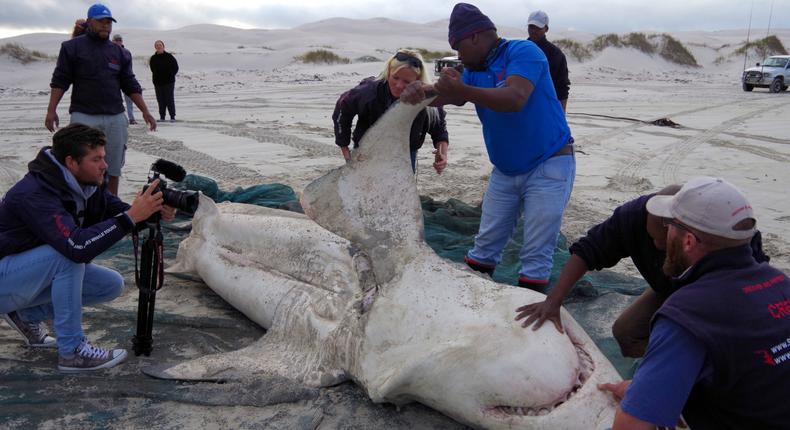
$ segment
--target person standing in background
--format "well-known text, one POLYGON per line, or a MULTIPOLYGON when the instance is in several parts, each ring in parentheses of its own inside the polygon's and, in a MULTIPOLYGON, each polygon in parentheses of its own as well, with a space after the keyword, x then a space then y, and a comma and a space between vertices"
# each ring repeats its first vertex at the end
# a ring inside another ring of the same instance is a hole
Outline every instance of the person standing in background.
POLYGON ((530 14, 528 20, 528 28, 529 40, 535 43, 543 51, 547 58, 549 65, 549 69, 557 97, 561 104, 564 111, 567 111, 567 102, 570 84, 566 57, 558 47, 547 40, 546 35, 549 29, 549 19, 547 15, 544 11, 539 10, 530 14))
POLYGON ((178 64, 173 55, 165 51, 165 46, 163 41, 157 40, 154 45, 156 53, 150 57, 149 65, 152 73, 152 79, 155 89, 159 109, 160 121, 165 121, 165 110, 169 111, 171 122, 175 122, 175 113, 174 93, 175 77, 179 69, 178 64))
POLYGON ((44 124, 49 131, 55 132, 60 123, 56 108, 66 92, 73 85, 69 110, 71 123, 79 123, 98 128, 106 135, 106 150, 108 190, 117 196, 122 168, 125 162, 125 154, 128 135, 128 123, 125 113, 121 91, 134 101, 151 131, 156 130, 156 121, 148 110, 142 95, 142 89, 133 72, 131 57, 128 52, 110 41, 114 19, 109 8, 101 4, 95 4, 88 8, 85 33, 62 43, 50 84, 51 92, 44 124))
POLYGON ((75 21, 74 28, 73 28, 71 37, 74 38, 83 34, 85 31, 87 27, 86 19, 80 18, 75 21))
MULTIPOLYGON (((124 94, 124 97, 129 124, 133 125, 137 123, 134 117, 134 112, 133 103, 130 97, 124 94)), ((115 34, 112 38, 113 43, 118 45, 128 52, 128 51, 123 44, 123 37, 119 34, 115 34)), ((131 52, 130 55, 131 58, 131 52)))

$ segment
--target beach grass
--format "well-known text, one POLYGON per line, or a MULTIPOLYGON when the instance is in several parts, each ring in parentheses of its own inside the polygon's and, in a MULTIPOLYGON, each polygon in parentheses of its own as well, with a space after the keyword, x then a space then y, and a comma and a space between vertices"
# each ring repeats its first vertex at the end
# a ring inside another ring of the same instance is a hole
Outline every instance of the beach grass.
POLYGON ((28 64, 35 61, 50 60, 56 59, 56 57, 51 56, 36 50, 30 50, 19 44, 13 43, 6 43, 0 47, 0 55, 6 55, 18 61, 23 64, 28 64))
POLYGON ((305 63, 346 64, 351 63, 351 60, 345 57, 340 56, 331 51, 324 49, 316 49, 307 52, 300 56, 295 57, 296 60, 305 63))

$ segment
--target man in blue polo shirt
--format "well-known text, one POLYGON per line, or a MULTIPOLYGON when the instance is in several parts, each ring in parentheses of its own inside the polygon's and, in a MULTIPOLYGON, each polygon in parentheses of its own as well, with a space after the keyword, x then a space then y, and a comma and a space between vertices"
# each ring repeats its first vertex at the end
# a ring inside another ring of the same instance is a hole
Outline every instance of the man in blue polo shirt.
POLYGON ((144 120, 153 132, 156 128, 156 121, 149 111, 142 97, 142 89, 133 72, 131 53, 109 40, 114 20, 109 9, 101 4, 94 4, 88 10, 86 23, 87 28, 84 34, 62 43, 56 66, 50 83, 51 93, 44 126, 53 133, 59 124, 57 107, 65 92, 73 85, 69 112, 71 116, 70 122, 88 125, 103 130, 107 140, 106 156, 108 179, 108 191, 117 196, 128 136, 128 126, 121 92, 129 96, 141 112, 144 120))
POLYGON ((632 381, 598 386, 623 399, 615 418, 613 430, 632 430, 674 427, 681 414, 692 429, 788 429, 787 405, 790 393, 790 283, 785 274, 765 263, 759 263, 754 259, 750 241, 755 233, 756 220, 751 206, 739 189, 721 179, 703 177, 689 180, 675 196, 654 196, 646 203, 649 213, 662 218, 667 226, 667 254, 663 269, 679 289, 661 306, 654 317, 646 354, 632 381))
MULTIPOLYGON (((547 285, 552 266, 553 254, 565 207, 569 199, 575 175, 575 163, 571 134, 561 105, 556 96, 545 55, 533 42, 525 40, 506 40, 498 37, 496 28, 489 18, 473 5, 460 3, 453 8, 449 25, 449 45, 456 50, 465 68, 462 75, 454 69, 446 67, 432 89, 439 94, 433 105, 474 103, 483 128, 483 135, 490 161, 494 166, 483 201, 481 223, 473 248, 465 257, 467 264, 475 270, 491 274, 501 259, 502 252, 522 214, 524 218, 523 246, 520 253, 521 267, 518 280, 519 285, 541 291, 547 285)), ((401 98, 404 102, 413 103, 423 99, 425 90, 432 87, 415 83, 405 90, 401 98)))

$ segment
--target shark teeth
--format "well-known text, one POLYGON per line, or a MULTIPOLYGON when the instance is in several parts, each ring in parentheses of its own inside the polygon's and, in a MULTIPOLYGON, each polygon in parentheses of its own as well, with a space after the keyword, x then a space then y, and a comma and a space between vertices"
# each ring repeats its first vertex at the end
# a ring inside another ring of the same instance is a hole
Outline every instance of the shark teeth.
POLYGON ((494 415, 517 416, 541 416, 546 415, 566 402, 578 392, 593 373, 595 366, 592 358, 580 344, 573 342, 579 359, 580 366, 576 381, 571 389, 561 398, 549 405, 527 407, 523 406, 509 406, 501 405, 488 408, 487 412, 494 415))

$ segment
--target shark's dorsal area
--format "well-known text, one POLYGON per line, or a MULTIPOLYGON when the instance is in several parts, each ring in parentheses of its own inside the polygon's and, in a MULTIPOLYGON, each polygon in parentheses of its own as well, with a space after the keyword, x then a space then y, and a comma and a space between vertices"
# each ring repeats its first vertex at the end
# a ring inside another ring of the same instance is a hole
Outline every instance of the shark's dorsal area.
POLYGON ((314 181, 306 187, 302 195, 301 202, 306 214, 321 226, 365 249, 374 261, 378 262, 374 268, 379 282, 386 282, 396 274, 390 262, 397 263, 413 258, 417 251, 417 245, 424 242, 422 211, 409 159, 409 136, 414 118, 432 99, 419 105, 395 104, 365 134, 358 148, 354 151, 350 162, 314 181))

